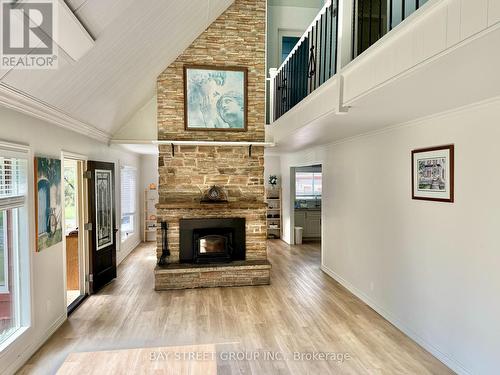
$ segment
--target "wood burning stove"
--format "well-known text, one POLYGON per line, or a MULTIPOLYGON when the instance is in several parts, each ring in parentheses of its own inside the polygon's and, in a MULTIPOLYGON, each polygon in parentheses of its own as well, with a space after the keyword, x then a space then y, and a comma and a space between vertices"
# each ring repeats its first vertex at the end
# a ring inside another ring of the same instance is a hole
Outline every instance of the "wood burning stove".
POLYGON ((245 218, 212 218, 210 219, 180 219, 180 252, 179 257, 181 263, 225 263, 237 260, 245 260, 245 218))
POLYGON ((234 232, 232 228, 214 228, 212 229, 209 228, 205 229, 194 229, 193 234, 194 256, 193 263, 211 263, 228 262, 232 261, 234 232))

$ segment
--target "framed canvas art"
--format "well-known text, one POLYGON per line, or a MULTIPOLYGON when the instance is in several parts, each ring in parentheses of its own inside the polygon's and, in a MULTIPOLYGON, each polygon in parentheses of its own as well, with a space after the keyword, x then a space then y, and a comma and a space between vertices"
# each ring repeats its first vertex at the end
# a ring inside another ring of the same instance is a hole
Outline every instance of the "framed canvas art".
POLYGON ((184 66, 184 108, 185 130, 192 130, 240 131, 247 131, 248 110, 247 91, 248 69, 243 67, 184 66))
POLYGON ((412 152, 412 199, 446 202, 454 202, 454 145, 441 146, 414 150, 412 152))
POLYGON ((41 157, 36 157, 34 161, 35 185, 35 215, 36 237, 36 252, 50 247, 62 241, 62 216, 61 183, 61 160, 41 157))

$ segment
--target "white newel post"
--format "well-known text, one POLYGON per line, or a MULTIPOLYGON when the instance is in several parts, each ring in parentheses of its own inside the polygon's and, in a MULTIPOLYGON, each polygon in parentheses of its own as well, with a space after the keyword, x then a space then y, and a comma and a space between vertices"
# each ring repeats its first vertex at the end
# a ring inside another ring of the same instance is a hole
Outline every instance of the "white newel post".
POLYGON ((275 68, 271 68, 269 69, 269 73, 270 79, 269 77, 270 82, 269 89, 269 107, 268 105, 270 117, 269 118, 270 123, 271 125, 274 121, 274 105, 275 99, 274 101, 275 87, 275 83, 274 85, 276 75, 277 75, 278 70, 275 68))
POLYGON ((354 38, 353 31, 353 19, 354 5, 352 0, 338 0, 338 34, 337 69, 337 73, 352 60, 352 39, 354 38))

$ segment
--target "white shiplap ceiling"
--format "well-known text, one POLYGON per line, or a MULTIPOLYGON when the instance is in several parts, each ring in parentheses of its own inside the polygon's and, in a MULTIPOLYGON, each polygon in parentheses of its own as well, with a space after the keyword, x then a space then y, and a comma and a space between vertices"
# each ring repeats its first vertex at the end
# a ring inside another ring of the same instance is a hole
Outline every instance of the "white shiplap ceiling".
POLYGON ((322 8, 325 2, 325 0, 268 0, 268 6, 277 6, 298 7, 315 8, 320 9, 322 8))
POLYGON ((55 108, 77 120, 90 125, 110 135, 114 134, 126 121, 154 95, 156 77, 189 46, 191 42, 213 22, 235 0, 149 0, 145 1, 131 0, 66 0, 68 5, 89 32, 96 40, 95 46, 76 63, 60 50, 58 70, 13 70, 2 76, 0 82, 55 108))

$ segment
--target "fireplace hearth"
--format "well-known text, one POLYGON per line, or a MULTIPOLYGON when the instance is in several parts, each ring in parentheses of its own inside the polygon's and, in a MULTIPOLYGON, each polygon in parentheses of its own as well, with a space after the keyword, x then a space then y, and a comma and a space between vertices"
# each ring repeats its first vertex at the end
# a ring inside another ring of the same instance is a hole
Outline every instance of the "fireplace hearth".
POLYGON ((180 263, 226 263, 241 260, 245 260, 246 239, 245 238, 245 218, 208 218, 206 219, 180 219, 180 248, 179 259, 180 263))

